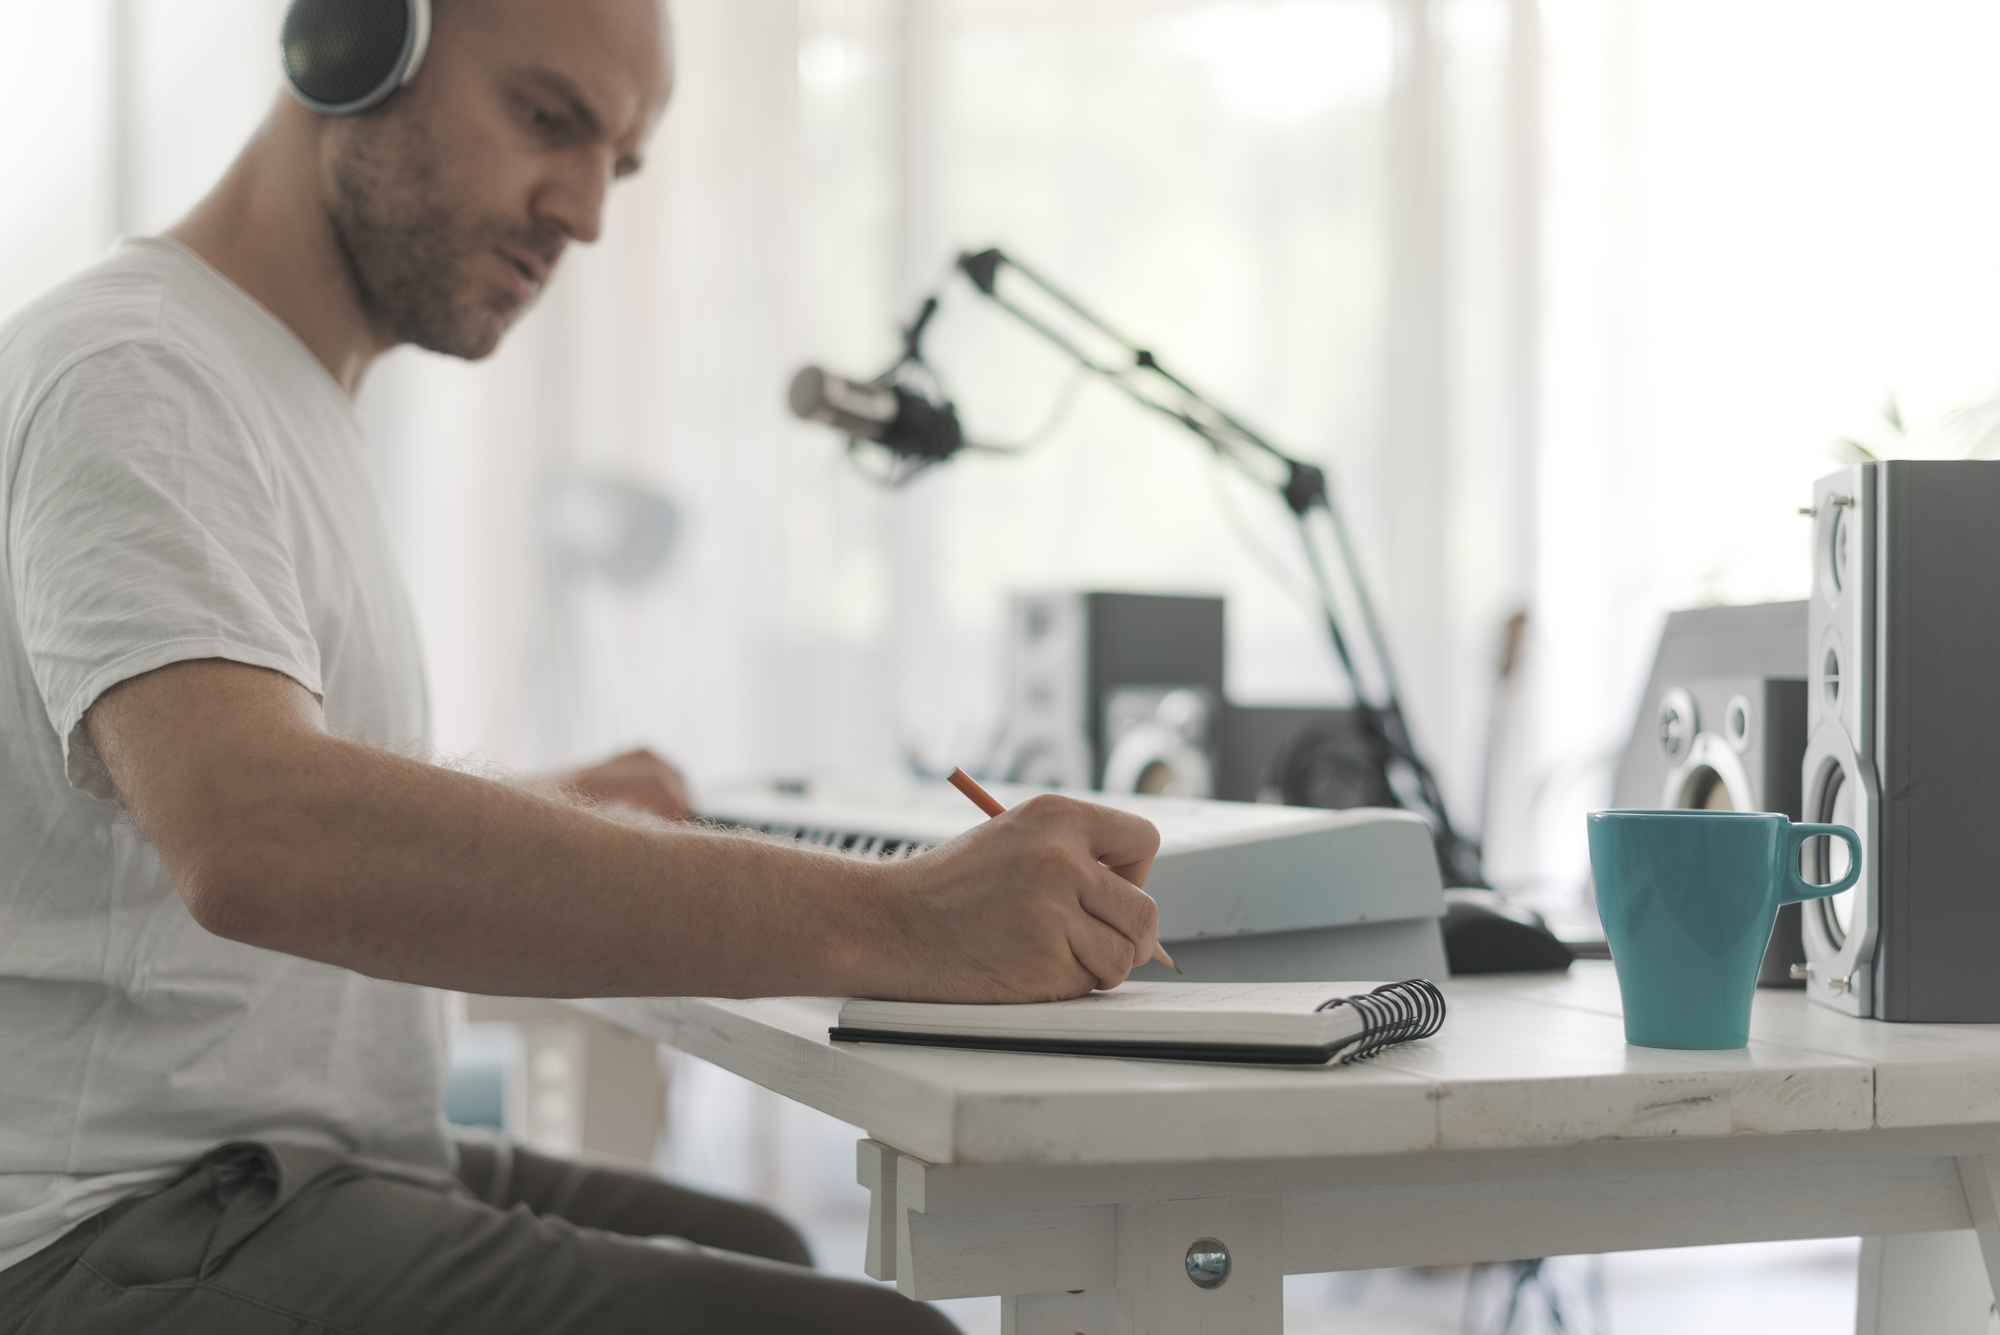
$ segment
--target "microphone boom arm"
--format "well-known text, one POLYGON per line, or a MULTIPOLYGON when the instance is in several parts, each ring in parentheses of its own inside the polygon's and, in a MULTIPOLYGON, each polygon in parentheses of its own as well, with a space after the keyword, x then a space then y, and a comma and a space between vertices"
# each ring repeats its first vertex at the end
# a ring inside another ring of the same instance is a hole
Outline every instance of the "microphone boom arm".
MULTIPOLYGON (((1441 868, 1461 884, 1485 884, 1478 847, 1455 830, 1432 770, 1417 751, 1407 723, 1392 658, 1345 523, 1331 495, 1324 469, 1290 456, 1160 364, 1156 356, 1036 272, 995 247, 981 252, 960 254, 956 266, 986 298, 1091 373, 1109 382, 1140 406, 1178 422, 1244 475, 1277 493, 1294 516, 1324 612, 1325 624, 1336 657, 1353 688, 1357 713, 1393 759, 1407 766, 1416 791, 1409 796, 1433 825, 1441 868), (1008 269, 1126 352, 1130 365, 1104 363, 1042 317, 1000 292, 1002 269, 1008 269), (1342 578, 1360 618, 1367 649, 1380 680, 1379 699, 1371 699, 1341 623, 1340 604, 1333 574, 1313 536, 1311 518, 1316 511, 1331 530, 1342 578), (1174 402, 1145 393, 1141 376, 1150 376, 1174 392, 1174 402)), ((936 297, 929 299, 908 340, 911 353, 936 306, 936 297)))

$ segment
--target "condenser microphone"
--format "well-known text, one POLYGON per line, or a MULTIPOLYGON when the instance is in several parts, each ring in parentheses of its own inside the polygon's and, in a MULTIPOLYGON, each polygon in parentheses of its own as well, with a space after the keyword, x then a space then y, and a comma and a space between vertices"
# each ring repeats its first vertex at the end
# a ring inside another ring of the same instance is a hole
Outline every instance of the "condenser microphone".
POLYGON ((805 366, 793 377, 788 396, 789 407, 797 417, 830 425, 856 439, 878 443, 900 457, 936 462, 946 459, 966 445, 955 409, 949 402, 937 404, 899 384, 853 382, 816 366, 805 366))

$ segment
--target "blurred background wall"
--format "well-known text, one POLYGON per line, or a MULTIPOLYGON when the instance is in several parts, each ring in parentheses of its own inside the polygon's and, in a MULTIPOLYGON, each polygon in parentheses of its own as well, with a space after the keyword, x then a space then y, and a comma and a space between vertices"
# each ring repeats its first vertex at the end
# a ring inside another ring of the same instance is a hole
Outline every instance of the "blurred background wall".
MULTIPOLYGON (((1894 397, 1912 431, 1990 393, 2000 355, 2000 8, 1982 0, 1853 3, 1573 0, 677 0, 681 84, 644 176, 615 193, 605 242, 570 256, 546 303, 482 366, 401 351, 376 370, 362 400, 429 642, 441 746, 527 767, 572 761, 639 740, 681 759, 698 784, 777 772, 897 769, 906 751, 946 766, 982 752, 1000 725, 1004 595, 1051 585, 1226 593, 1231 693, 1244 702, 1337 702, 1345 689, 1305 606, 1305 570, 1274 506, 1098 385, 1025 460, 966 458, 894 494, 859 479, 829 435, 786 418, 781 391, 804 360, 872 375, 923 293, 948 285, 931 349, 976 436, 1029 437, 1067 386, 1067 369, 947 275, 957 250, 1001 243, 1104 312, 1290 450, 1328 464, 1388 621, 1416 725, 1465 824, 1476 825, 1494 707, 1505 705, 1488 841, 1496 880, 1560 896, 1581 882, 1580 812, 1602 797, 1664 609, 1802 594, 1807 487, 1894 397), (662 574, 626 589, 563 557, 562 496, 608 478, 670 496, 683 522, 662 574), (1523 677, 1498 701, 1493 677, 1503 623, 1519 610, 1532 618, 1523 677)), ((9 133, 0 144, 0 308, 94 258, 117 234, 159 229, 197 199, 274 97, 277 0, 0 0, 9 133)))
MULTIPOLYGON (((1241 702, 1335 703, 1344 696, 1281 513, 1176 433, 1092 384, 1050 440, 1025 459, 964 458, 892 494, 856 476, 833 438, 783 412, 784 385, 805 360, 866 377, 893 358, 897 328, 961 249, 1002 244, 1111 318, 1288 449, 1327 465, 1387 619, 1416 727, 1464 824, 1474 827, 1494 755, 1488 866, 1498 883, 1558 901, 1583 884, 1582 812, 1603 800, 1666 609, 1804 596, 1809 483, 1844 461, 1842 436, 1891 450, 1964 449, 1939 427, 2000 380, 2000 7, 1989 0, 786 0, 677 0, 680 86, 643 176, 615 192, 603 244, 571 254, 548 298, 489 363, 471 366, 403 350, 376 369, 361 401, 427 640, 440 746, 522 767, 556 766, 642 742, 678 759, 696 783, 823 770, 883 772, 980 756, 1001 724, 1004 596, 1015 588, 1090 587, 1227 594, 1230 691, 1241 702), (665 494, 680 520, 660 574, 625 588, 570 551, 573 505, 607 480, 665 494), (1530 616, 1522 674, 1495 691, 1502 626, 1530 616)), ((278 0, 0 0, 0 310, 187 209, 275 98, 278 0)), ((675 1093, 681 1169, 795 1205, 855 1190, 772 1147, 842 1136, 707 1072, 675 1093)), ((959 283, 949 287, 930 349, 977 437, 1029 437, 1066 388, 1068 370, 959 283)))

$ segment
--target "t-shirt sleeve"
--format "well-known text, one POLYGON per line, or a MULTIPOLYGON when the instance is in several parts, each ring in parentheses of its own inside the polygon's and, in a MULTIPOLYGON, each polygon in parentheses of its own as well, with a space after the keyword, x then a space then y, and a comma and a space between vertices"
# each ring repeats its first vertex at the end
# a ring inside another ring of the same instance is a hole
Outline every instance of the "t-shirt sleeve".
POLYGON ((11 590, 31 668, 74 786, 97 797, 111 797, 109 778, 80 722, 97 697, 120 682, 178 661, 223 658, 284 673, 315 694, 321 693, 319 655, 302 599, 277 480, 256 435, 214 377, 187 354, 171 347, 133 342, 94 354, 66 371, 45 396, 27 426, 9 499, 7 527, 11 590))

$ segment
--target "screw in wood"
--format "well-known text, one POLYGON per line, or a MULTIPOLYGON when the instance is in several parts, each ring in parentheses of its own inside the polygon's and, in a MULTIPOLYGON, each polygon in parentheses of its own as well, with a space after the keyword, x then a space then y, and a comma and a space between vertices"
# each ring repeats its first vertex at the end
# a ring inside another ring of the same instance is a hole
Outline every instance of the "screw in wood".
POLYGON ((1184 1263, 1187 1275, 1194 1284, 1204 1289, 1214 1289, 1222 1285, 1228 1277, 1231 1269, 1231 1257, 1226 1245, 1213 1237, 1202 1237, 1194 1241, 1187 1250, 1184 1263))

